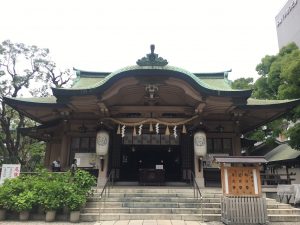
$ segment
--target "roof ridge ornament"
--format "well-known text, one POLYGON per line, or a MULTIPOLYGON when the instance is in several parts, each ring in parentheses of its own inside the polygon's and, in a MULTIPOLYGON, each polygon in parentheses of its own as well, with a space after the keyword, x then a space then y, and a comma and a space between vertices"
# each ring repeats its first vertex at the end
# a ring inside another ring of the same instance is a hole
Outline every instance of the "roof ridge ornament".
POLYGON ((168 62, 167 60, 162 58, 163 57, 158 57, 158 54, 154 54, 155 46, 153 43, 151 46, 150 44, 151 53, 146 55, 147 56, 140 59, 136 61, 137 65, 142 66, 165 66, 169 63, 168 62))

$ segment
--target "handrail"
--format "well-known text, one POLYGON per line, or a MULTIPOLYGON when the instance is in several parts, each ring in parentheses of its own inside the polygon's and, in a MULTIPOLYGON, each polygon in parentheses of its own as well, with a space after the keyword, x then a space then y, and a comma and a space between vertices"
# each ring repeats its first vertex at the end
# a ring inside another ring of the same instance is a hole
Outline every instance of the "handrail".
POLYGON ((198 184, 195 179, 195 176, 192 170, 188 169, 190 170, 187 170, 188 173, 186 177, 188 178, 190 184, 192 185, 194 193, 194 197, 198 199, 199 197, 202 198, 202 194, 198 184))
POLYGON ((192 170, 187 170, 188 173, 189 171, 189 175, 187 176, 189 179, 189 181, 192 186, 194 194, 194 198, 196 198, 198 200, 200 198, 201 216, 203 222, 204 221, 203 218, 203 197, 201 191, 197 182, 196 181, 195 176, 192 170))
POLYGON ((112 169, 110 172, 108 177, 103 187, 99 197, 100 198, 99 205, 99 221, 101 221, 101 211, 102 201, 104 204, 105 207, 105 201, 106 197, 109 197, 110 191, 111 188, 113 187, 115 175, 115 169, 112 169))

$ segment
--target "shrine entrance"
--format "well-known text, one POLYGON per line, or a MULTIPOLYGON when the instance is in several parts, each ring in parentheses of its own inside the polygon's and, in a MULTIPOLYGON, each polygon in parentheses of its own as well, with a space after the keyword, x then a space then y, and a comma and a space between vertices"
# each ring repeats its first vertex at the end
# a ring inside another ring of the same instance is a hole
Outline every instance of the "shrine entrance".
POLYGON ((182 177, 180 146, 178 145, 174 146, 152 145, 141 145, 133 146, 123 145, 121 151, 121 158, 120 181, 140 181, 140 171, 143 170, 155 171, 156 170, 162 174, 163 174, 163 181, 181 181, 182 177))

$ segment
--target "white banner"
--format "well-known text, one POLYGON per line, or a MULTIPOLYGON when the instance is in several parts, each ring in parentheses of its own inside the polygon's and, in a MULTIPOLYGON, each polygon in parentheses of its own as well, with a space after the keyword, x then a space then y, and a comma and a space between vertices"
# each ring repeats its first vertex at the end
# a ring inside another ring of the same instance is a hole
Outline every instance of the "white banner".
POLYGON ((12 178, 14 178, 20 175, 20 173, 21 165, 19 164, 3 164, 2 167, 1 173, 0 184, 2 184, 3 183, 5 179, 12 178))

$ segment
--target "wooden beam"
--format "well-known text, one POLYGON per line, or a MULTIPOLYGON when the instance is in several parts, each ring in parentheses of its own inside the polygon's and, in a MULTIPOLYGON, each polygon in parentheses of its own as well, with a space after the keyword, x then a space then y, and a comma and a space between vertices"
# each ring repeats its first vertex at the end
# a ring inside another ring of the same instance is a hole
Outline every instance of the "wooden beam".
POLYGON ((187 113, 192 114, 194 113, 194 109, 193 107, 181 106, 113 106, 109 108, 110 112, 132 113, 137 113, 141 112, 142 113, 148 112, 158 113, 156 112, 165 113, 187 113))

